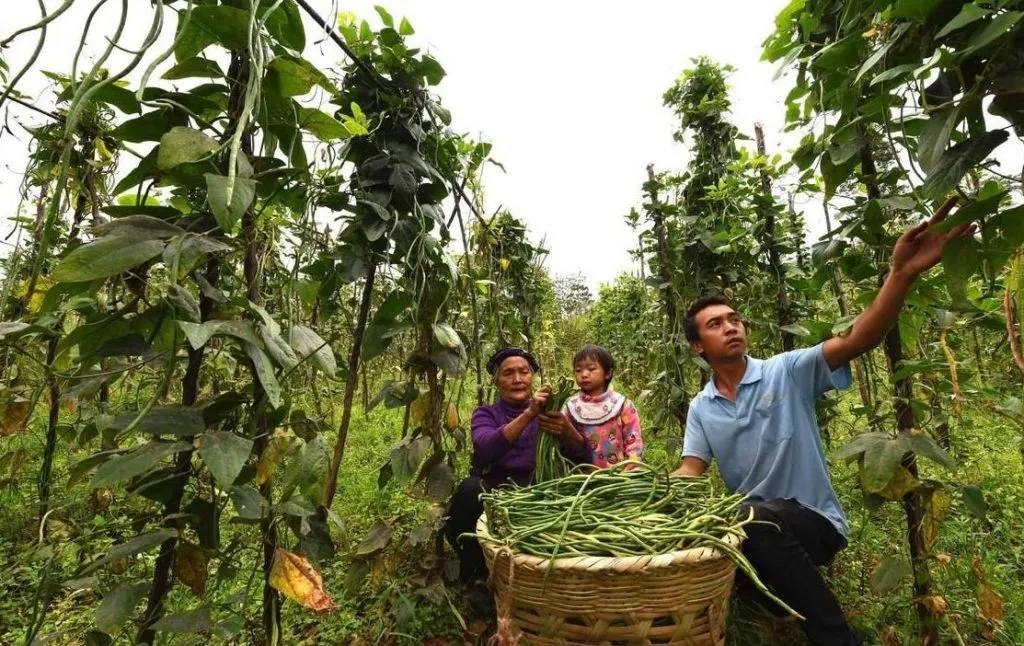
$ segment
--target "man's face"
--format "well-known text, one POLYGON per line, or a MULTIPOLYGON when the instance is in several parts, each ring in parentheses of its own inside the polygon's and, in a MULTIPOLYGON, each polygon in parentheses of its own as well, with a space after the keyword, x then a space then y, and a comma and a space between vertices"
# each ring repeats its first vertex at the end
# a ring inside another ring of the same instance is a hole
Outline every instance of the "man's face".
POLYGON ((704 354, 708 361, 730 359, 745 356, 747 349, 746 330, 740 315, 728 305, 711 305, 702 310, 694 317, 699 339, 691 344, 696 352, 704 354))

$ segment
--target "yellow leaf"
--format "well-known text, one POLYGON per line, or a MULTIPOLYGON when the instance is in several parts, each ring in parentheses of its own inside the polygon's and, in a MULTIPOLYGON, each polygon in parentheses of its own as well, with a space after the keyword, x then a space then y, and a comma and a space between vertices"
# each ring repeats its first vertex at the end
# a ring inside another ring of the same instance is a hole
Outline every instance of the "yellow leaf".
POLYGON ((941 522, 949 512, 951 504, 951 499, 949 495, 945 490, 940 489, 934 491, 931 495, 925 517, 921 528, 926 544, 929 545, 934 541, 938 534, 941 522))
POLYGON ((330 610, 335 607, 332 601, 324 590, 322 578, 305 557, 276 548, 269 580, 270 585, 279 591, 285 596, 306 607, 319 612, 330 610))
POLYGON ((445 429, 451 432, 457 429, 460 421, 457 407, 453 404, 449 404, 448 406, 445 424, 445 429))
POLYGON ((948 605, 945 599, 940 596, 934 595, 922 597, 917 601, 926 608, 931 613, 937 615, 944 615, 948 609, 948 605))
POLYGON ((174 571, 178 579, 188 586, 196 597, 200 598, 204 597, 208 571, 208 555, 198 546, 188 542, 179 542, 175 550, 174 571))
POLYGON ((942 565, 948 565, 952 562, 952 558, 949 554, 943 553, 939 553, 941 554, 936 555, 936 560, 942 565))
POLYGON ((0 437, 10 436, 24 429, 24 426, 28 419, 30 411, 30 401, 17 397, 9 400, 0 404, 0 437))
POLYGON ((903 499, 906 494, 915 489, 918 485, 917 479, 913 477, 907 469, 902 466, 898 466, 889 482, 886 486, 880 493, 880 495, 890 500, 898 501, 903 499))
POLYGON ((499 263, 500 266, 503 271, 505 271, 509 268, 510 264, 510 260, 507 258, 500 258, 499 263))
POLYGON ((429 393, 424 393, 417 398, 411 405, 410 410, 410 419, 414 426, 419 426, 425 421, 431 402, 429 393))
POLYGON ((262 485, 268 482, 282 462, 282 460, 294 450, 296 445, 296 438, 283 434, 278 434, 272 437, 261 457, 257 469, 257 480, 258 484, 262 485))

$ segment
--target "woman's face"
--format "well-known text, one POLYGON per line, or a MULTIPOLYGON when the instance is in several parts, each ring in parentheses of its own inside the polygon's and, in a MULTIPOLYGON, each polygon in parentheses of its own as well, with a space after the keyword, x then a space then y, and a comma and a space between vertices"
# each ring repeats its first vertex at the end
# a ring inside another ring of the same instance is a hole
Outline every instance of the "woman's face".
POLYGON ((496 385, 500 396, 503 400, 513 403, 520 403, 528 401, 532 395, 532 387, 533 371, 526 359, 522 357, 511 357, 506 359, 499 365, 496 375, 496 385))

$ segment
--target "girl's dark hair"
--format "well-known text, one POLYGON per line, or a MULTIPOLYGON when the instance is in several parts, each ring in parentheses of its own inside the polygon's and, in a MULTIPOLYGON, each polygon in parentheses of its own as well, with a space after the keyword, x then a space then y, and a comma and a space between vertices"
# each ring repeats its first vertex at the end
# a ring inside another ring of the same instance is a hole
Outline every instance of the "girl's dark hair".
POLYGON ((608 350, 598 345, 589 344, 582 347, 575 355, 573 359, 573 366, 584 359, 591 359, 595 361, 602 367, 605 372, 605 387, 607 388, 612 380, 615 363, 614 359, 608 350))

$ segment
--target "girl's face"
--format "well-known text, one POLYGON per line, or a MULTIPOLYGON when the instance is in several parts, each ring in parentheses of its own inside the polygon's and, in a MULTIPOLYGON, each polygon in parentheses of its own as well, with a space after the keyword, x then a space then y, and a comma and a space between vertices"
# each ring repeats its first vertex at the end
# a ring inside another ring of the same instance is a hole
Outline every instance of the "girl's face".
POLYGON ((584 393, 591 395, 603 393, 606 389, 606 381, 609 376, 601 365, 593 358, 585 357, 576 363, 574 367, 576 383, 584 393))
POLYGON ((526 359, 521 357, 511 357, 501 362, 496 375, 496 386, 501 398, 511 403, 521 403, 529 400, 532 395, 532 387, 533 371, 526 359))

